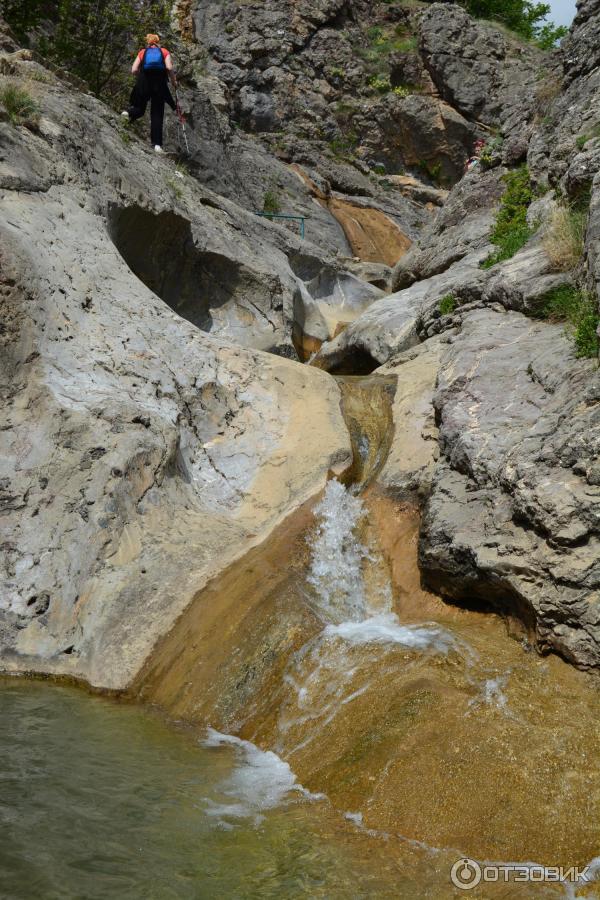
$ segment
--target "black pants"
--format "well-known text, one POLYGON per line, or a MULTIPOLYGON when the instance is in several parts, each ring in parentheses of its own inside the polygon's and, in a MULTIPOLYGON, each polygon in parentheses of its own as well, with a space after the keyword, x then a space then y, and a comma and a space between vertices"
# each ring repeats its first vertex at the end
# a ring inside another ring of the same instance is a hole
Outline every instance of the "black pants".
POLYGON ((151 139, 151 144, 162 146, 163 140, 163 126, 165 101, 174 111, 176 106, 168 86, 166 73, 158 72, 142 73, 131 96, 129 111, 130 120, 134 121, 144 115, 149 100, 150 101, 151 139))

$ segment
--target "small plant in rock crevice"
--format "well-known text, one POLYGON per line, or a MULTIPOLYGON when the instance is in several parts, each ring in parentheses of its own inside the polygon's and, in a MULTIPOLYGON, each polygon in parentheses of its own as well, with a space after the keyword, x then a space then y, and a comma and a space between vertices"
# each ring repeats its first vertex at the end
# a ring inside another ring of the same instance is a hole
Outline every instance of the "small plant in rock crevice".
POLYGON ((425 160, 420 160, 417 165, 420 170, 433 182, 437 184, 441 184, 443 179, 442 172, 442 167, 440 162, 429 162, 425 160))
POLYGON ((600 137, 600 124, 594 125, 590 131, 580 135, 576 139, 576 143, 577 149, 581 151, 588 142, 593 139, 600 137))
POLYGON ((329 142, 329 147, 335 157, 342 158, 347 157, 352 155, 359 142, 359 138, 355 131, 349 130, 339 137, 335 138, 329 142))
POLYGON ((164 180, 167 186, 178 200, 182 198, 183 194, 183 190, 181 184, 175 176, 169 176, 164 180))
POLYGON ((438 307, 441 315, 449 315, 456 309, 457 305, 457 300, 453 294, 447 294, 440 299, 438 307))
POLYGON ((369 86, 378 92, 382 94, 387 93, 392 89, 389 77, 385 77, 377 75, 369 78, 369 86))
POLYGON ((131 136, 130 126, 126 124, 119 123, 118 131, 122 141, 125 145, 129 145, 132 139, 131 136))
POLYGON ((566 322, 567 330, 575 345, 577 358, 594 358, 598 356, 599 348, 597 330, 600 323, 600 316, 596 297, 588 291, 571 284, 567 284, 557 287, 546 296, 537 316, 557 322, 566 322))
POLYGON ((534 196, 533 188, 531 184, 529 172, 526 166, 522 166, 502 176, 506 186, 490 238, 491 242, 499 248, 482 263, 482 268, 489 268, 498 263, 512 258, 527 242, 534 232, 527 222, 527 212, 534 196))
POLYGON ((270 189, 265 192, 263 200, 263 212, 274 215, 281 212, 281 204, 278 195, 274 189, 270 189))
POLYGON ((490 169, 495 165, 499 164, 501 160, 500 156, 504 142, 502 136, 496 136, 487 141, 479 154, 479 160, 481 165, 484 170, 490 169))
POLYGON ((38 104, 26 89, 11 81, 7 81, 0 89, 0 101, 5 108, 9 119, 14 125, 23 125, 30 128, 37 128, 39 124, 39 120, 40 116, 38 104))
POLYGON ((561 80, 552 73, 544 72, 535 89, 536 104, 538 109, 545 110, 561 95, 563 88, 561 80))

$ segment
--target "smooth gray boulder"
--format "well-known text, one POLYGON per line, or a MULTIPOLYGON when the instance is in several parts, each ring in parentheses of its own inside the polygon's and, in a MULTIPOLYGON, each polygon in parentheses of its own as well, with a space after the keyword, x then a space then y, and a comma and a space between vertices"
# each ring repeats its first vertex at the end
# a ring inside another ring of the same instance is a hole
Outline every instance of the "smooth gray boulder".
POLYGON ((398 354, 420 342, 419 332, 422 325, 438 308, 442 297, 462 293, 481 294, 487 275, 479 268, 479 264, 487 255, 489 248, 483 251, 475 253, 451 266, 441 274, 416 282, 406 289, 377 300, 336 338, 326 343, 313 360, 313 364, 332 372, 341 374, 364 373, 372 371, 398 354))

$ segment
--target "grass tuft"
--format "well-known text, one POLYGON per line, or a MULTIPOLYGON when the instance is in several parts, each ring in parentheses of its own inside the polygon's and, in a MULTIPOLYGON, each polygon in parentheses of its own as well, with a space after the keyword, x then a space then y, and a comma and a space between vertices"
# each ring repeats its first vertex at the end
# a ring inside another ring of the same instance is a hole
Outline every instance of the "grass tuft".
POLYGON ((32 96, 23 88, 13 82, 9 81, 0 88, 0 101, 5 108, 10 121, 16 125, 24 125, 31 128, 36 128, 39 124, 40 113, 38 105, 32 96))
POLYGON ((587 213, 581 209, 567 206, 560 206, 555 210, 543 239, 543 246, 551 262, 553 269, 557 271, 572 271, 581 260, 583 253, 587 213))
POLYGON ((275 215, 281 212, 281 206, 279 198, 277 194, 274 190, 270 189, 265 192, 263 200, 263 212, 275 215))
POLYGON ((575 345, 577 358, 593 358, 598 356, 599 348, 597 330, 600 323, 600 316, 598 310, 598 304, 594 295, 573 285, 563 285, 550 292, 546 297, 540 315, 552 321, 563 321, 567 323, 567 329, 575 345))

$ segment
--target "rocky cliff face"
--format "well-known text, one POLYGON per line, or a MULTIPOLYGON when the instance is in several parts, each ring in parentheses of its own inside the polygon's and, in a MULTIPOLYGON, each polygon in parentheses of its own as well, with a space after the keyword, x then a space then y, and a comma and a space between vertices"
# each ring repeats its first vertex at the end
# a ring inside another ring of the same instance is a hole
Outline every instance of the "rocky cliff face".
POLYGON ((595 86, 598 68, 581 69, 586 44, 599 25, 594 3, 582 4, 563 56, 542 58, 507 47, 505 38, 470 20, 460 10, 434 3, 421 17, 421 43, 427 68, 443 96, 455 103, 466 117, 497 123, 503 140, 494 169, 470 172, 453 190, 437 218, 397 266, 393 278, 397 292, 376 302, 335 340, 324 345, 316 361, 329 371, 343 370, 359 357, 402 377, 409 365, 423 386, 414 409, 432 404, 434 415, 416 418, 426 439, 435 421, 440 455, 420 471, 400 466, 385 473, 385 487, 402 495, 417 488, 426 496, 420 546, 420 562, 425 583, 453 602, 495 608, 523 627, 541 650, 553 649, 582 666, 599 665, 598 489, 596 471, 599 450, 598 401, 600 386, 597 360, 578 359, 563 326, 535 320, 546 296, 574 278, 597 296, 597 175, 599 160, 594 129, 599 120, 595 86), (503 165, 526 161, 540 195, 528 212, 534 235, 513 257, 483 270, 480 265, 496 248, 488 242, 503 185, 503 165), (585 253, 576 271, 561 272, 548 254, 544 237, 558 204, 584 207, 585 253), (437 334, 447 348, 440 356, 426 352, 437 334), (534 97, 545 101, 544 115, 531 104, 534 97), (451 311, 439 312, 442 298, 451 298, 451 311))
POLYGON ((294 308, 311 299, 310 289, 294 269, 322 279, 321 297, 337 285, 363 295, 375 290, 322 258, 320 251, 208 191, 136 141, 124 142, 116 115, 94 99, 71 88, 23 54, 7 50, 3 65, 34 93, 43 113, 37 131, 2 124, 2 201, 3 581, 1 619, 2 666, 79 676, 98 686, 120 688, 129 682, 157 640, 204 583, 268 534, 277 524, 321 490, 329 473, 342 471, 351 463, 349 438, 340 414, 338 387, 324 374, 254 348, 290 351, 294 308))
POLYGON ((51 72, 2 34, 1 76, 25 84, 42 110, 38 128, 1 121, 3 472, 4 574, 0 619, 3 668, 70 674, 102 687, 126 688, 157 643, 201 588, 319 493, 329 475, 351 466, 350 438, 340 412, 340 392, 328 372, 394 374, 398 384, 392 410, 395 433, 388 459, 377 479, 382 491, 424 504, 419 558, 425 583, 455 603, 496 608, 544 650, 556 650, 582 667, 600 664, 598 361, 578 358, 563 326, 535 318, 550 291, 576 281, 597 294, 600 215, 597 68, 591 48, 600 29, 595 0, 584 1, 563 53, 543 55, 444 2, 417 8, 358 0, 269 0, 257 4, 202 0, 179 10, 182 98, 189 115, 191 157, 179 171, 170 159, 158 159, 101 103, 51 72), (529 209, 533 237, 511 258, 484 269, 507 168, 526 161, 539 196, 529 209), (543 238, 560 203, 586 201, 585 255, 575 271, 557 271, 543 238), (489 169, 461 174, 474 140, 492 129, 500 135, 489 169), (283 213, 308 217, 304 241, 291 228, 256 217, 269 193, 283 213), (298 364, 318 350, 313 367, 298 364))

